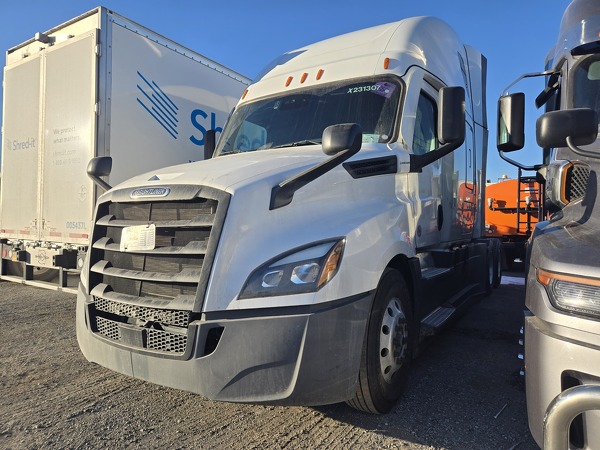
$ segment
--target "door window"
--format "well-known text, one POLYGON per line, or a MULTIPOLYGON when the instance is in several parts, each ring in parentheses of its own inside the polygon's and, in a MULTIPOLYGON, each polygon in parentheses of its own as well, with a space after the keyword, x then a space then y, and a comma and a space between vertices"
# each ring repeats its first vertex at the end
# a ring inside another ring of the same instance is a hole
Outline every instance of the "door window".
POLYGON ((437 135, 437 110, 435 102, 428 96, 422 92, 419 97, 416 114, 415 126, 413 140, 413 152, 419 155, 424 154, 437 148, 438 144, 437 135))

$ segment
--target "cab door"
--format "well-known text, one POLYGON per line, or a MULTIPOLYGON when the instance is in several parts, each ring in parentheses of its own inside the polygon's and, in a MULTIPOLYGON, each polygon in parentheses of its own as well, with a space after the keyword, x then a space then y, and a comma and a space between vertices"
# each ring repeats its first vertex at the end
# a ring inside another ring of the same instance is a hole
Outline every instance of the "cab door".
MULTIPOLYGON (((417 248, 423 248, 440 244, 443 222, 441 172, 442 162, 438 160, 424 167, 421 173, 416 174, 418 190, 415 192, 416 200, 415 208, 416 212, 416 230, 415 241, 417 248)), ((412 150, 414 154, 421 155, 434 150, 439 147, 437 132, 438 110, 438 91, 431 85, 424 80, 416 103, 414 129, 412 136, 412 150)))

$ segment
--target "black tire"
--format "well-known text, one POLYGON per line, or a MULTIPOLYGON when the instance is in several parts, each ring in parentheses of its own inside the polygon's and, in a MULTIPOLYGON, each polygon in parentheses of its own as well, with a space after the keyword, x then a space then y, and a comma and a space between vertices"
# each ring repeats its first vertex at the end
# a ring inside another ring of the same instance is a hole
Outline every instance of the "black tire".
POLYGON ((346 402, 352 407, 361 411, 376 414, 382 414, 390 411, 401 395, 408 376, 412 355, 412 316, 409 290, 403 277, 396 269, 386 269, 377 288, 368 323, 363 349, 357 389, 354 398, 346 402))
POLYGON ((492 239, 492 251, 494 266, 492 285, 494 289, 500 287, 503 270, 502 257, 502 247, 500 239, 492 239))

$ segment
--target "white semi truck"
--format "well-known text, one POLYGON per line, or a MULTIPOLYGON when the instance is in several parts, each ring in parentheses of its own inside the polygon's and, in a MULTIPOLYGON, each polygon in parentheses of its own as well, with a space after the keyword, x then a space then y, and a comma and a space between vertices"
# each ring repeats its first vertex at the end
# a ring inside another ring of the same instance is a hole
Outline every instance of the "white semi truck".
MULTIPOLYGON (((2 165, 2 186, 0 201, 0 235, 2 263, 0 278, 19 281, 46 280, 69 269, 81 269, 91 232, 93 211, 98 192, 86 174, 86 167, 91 157, 111 155, 115 166, 108 181, 116 183, 141 173, 161 167, 203 159, 204 134, 206 130, 220 130, 248 83, 248 79, 105 8, 97 8, 35 37, 7 51, 4 78, 2 165)), ((66 282, 66 276, 60 276, 59 288, 66 282)))
MULTIPOLYGON (((547 56, 545 72, 527 74, 523 77, 542 76, 546 85, 535 100, 537 107, 545 106, 545 113, 538 118, 536 126, 537 143, 544 149, 545 159, 537 168, 545 177, 546 191, 545 206, 551 217, 536 226, 529 242, 529 262, 525 305, 524 346, 525 375, 529 426, 535 440, 544 450, 565 449, 600 449, 600 209, 598 191, 598 175, 600 171, 600 142, 598 138, 598 121, 600 111, 600 3, 594 0, 573 0, 564 12, 557 41, 547 56)), ((498 148, 503 152, 519 150, 525 143, 524 125, 525 95, 517 92, 501 97, 499 104, 498 148)))
MULTIPOLYGON (((314 405, 346 401, 357 409, 373 413, 389 412, 399 397, 412 359, 424 338, 433 334, 499 280, 499 241, 484 239, 483 203, 487 141, 485 89, 486 60, 477 50, 463 44, 447 23, 422 16, 338 36, 285 54, 269 65, 243 95, 221 135, 213 159, 149 172, 118 185, 99 198, 88 254, 77 297, 77 337, 85 358, 124 374, 224 401, 314 405)), ((89 173, 97 179, 104 171, 93 170, 89 173)), ((105 159, 93 161, 100 168, 105 159)))

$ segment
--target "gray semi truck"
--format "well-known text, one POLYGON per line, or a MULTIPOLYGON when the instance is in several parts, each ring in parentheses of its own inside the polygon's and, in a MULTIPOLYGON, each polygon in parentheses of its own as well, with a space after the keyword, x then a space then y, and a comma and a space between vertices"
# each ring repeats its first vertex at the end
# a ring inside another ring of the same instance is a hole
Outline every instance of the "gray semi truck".
MULTIPOLYGON (((545 206, 550 218, 535 227, 529 242, 524 335, 524 351, 527 404, 530 429, 537 443, 545 449, 600 449, 600 348, 600 199, 598 195, 598 176, 600 172, 600 142, 598 138, 598 115, 600 111, 600 3, 589 0, 573 0, 564 13, 557 42, 548 55, 544 72, 523 77, 542 76, 546 85, 535 100, 537 106, 546 110, 536 121, 537 144, 544 149, 544 162, 537 167, 546 184, 545 206)), ((525 97, 521 92, 502 96, 499 103, 498 149, 503 153, 520 149, 524 144, 524 115, 525 97)))

